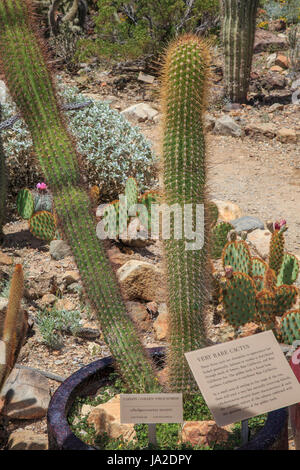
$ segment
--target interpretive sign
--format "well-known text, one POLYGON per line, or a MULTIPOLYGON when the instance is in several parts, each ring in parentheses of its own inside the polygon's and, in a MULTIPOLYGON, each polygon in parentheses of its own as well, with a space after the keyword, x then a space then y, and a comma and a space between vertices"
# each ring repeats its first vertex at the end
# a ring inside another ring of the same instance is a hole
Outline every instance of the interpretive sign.
POLYGON ((223 426, 287 406, 291 405, 300 401, 300 386, 272 331, 267 331, 258 334, 190 352, 185 355, 200 390, 218 425, 223 426))
POLYGON ((152 394, 120 394, 120 422, 123 423, 145 424, 150 423, 183 423, 183 410, 182 393, 154 393, 152 394))

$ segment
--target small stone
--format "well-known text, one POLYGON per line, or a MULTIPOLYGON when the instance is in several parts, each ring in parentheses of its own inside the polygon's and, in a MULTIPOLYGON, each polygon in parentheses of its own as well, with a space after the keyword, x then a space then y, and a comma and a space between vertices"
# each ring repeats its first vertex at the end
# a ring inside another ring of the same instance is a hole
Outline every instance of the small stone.
POLYGON ((277 135, 277 140, 278 140, 282 143, 297 143, 297 135, 295 130, 293 129, 286 128, 282 128, 278 130, 277 135))
POLYGON ((117 395, 107 402, 99 405, 93 408, 90 412, 87 421, 89 425, 93 425, 98 435, 103 435, 105 432, 109 438, 116 439, 122 437, 126 441, 132 441, 136 439, 136 434, 134 428, 134 424, 120 424, 120 395, 117 395))
POLYGON ((111 263, 114 264, 121 266, 122 266, 128 261, 131 259, 131 256, 127 254, 121 252, 117 246, 113 246, 113 247, 108 250, 107 249, 107 254, 111 263))
POLYGON ((300 89, 300 78, 297 78, 299 79, 293 81, 291 85, 291 91, 293 92, 299 89, 300 89))
POLYGON ((281 54, 278 54, 275 61, 275 67, 276 65, 278 66, 284 69, 290 68, 289 67, 289 63, 288 59, 285 55, 281 54))
POLYGON ((277 53, 273 53, 269 55, 266 60, 267 66, 269 68, 274 64, 277 56, 277 53))
POLYGON ((79 337, 87 340, 92 341, 100 337, 100 332, 97 328, 83 327, 76 331, 76 337, 79 337))
POLYGON ((9 437, 8 444, 8 450, 48 450, 48 438, 47 434, 38 434, 30 430, 19 430, 11 433, 9 437))
POLYGON ((65 298, 64 298, 57 300, 57 302, 55 304, 55 308, 58 310, 62 310, 71 311, 76 309, 76 305, 69 299, 65 298))
POLYGON ((50 254, 52 258, 56 260, 60 260, 68 256, 72 255, 72 253, 71 249, 67 243, 65 241, 61 240, 52 240, 50 243, 50 254))
POLYGON ((80 275, 78 271, 66 271, 64 275, 63 276, 63 281, 65 282, 66 286, 70 285, 70 284, 78 282, 80 279, 80 275))
POLYGON ((146 308, 148 312, 149 312, 152 317, 156 315, 158 312, 158 305, 157 303, 153 301, 154 302, 149 302, 146 304, 146 308))
POLYGON ((270 70, 270 71, 274 72, 278 72, 279 73, 283 71, 284 70, 281 66, 277 65, 275 65, 271 67, 270 70))
POLYGON ((217 206, 219 213, 219 218, 221 221, 230 222, 241 217, 242 217, 242 211, 237 204, 234 203, 230 201, 216 200, 212 200, 217 206))
POLYGON ((242 333, 239 336, 240 338, 250 336, 257 333, 261 332, 261 330, 259 326, 255 323, 254 322, 250 322, 243 325, 242 329, 242 333))
POLYGON ((279 103, 274 103, 273 106, 272 104, 268 110, 269 113, 271 113, 283 110, 284 109, 284 105, 279 103))
POLYGON ((183 424, 181 438, 184 443, 189 443, 194 446, 210 446, 215 443, 219 443, 226 442, 229 437, 229 431, 224 428, 217 426, 216 422, 211 420, 212 421, 188 421, 183 424))
POLYGON ((127 228, 124 232, 120 234, 120 239, 122 242, 124 244, 131 247, 142 248, 148 246, 154 242, 149 238, 148 234, 148 230, 142 225, 138 217, 134 217, 130 222, 127 228))
POLYGON ((271 234, 269 230, 262 230, 258 229, 248 234, 247 241, 248 242, 253 246, 255 252, 264 259, 268 258, 269 253, 269 249, 270 241, 271 234))
POLYGON ((162 311, 158 316, 155 321, 154 320, 153 326, 155 333, 156 339, 159 340, 166 340, 168 336, 169 328, 169 315, 168 311, 162 311))
POLYGON ((255 35, 254 50, 254 54, 272 49, 275 50, 283 50, 288 47, 286 38, 281 38, 272 32, 261 29, 257 29, 255 35))
POLYGON ((8 304, 8 298, 0 297, 0 311, 1 313, 6 311, 8 304))
POLYGON ((25 369, 13 369, 2 389, 1 396, 5 398, 6 403, 3 412, 4 415, 12 419, 32 419, 41 418, 46 415, 50 399, 48 379, 39 373, 38 372, 25 369))
POLYGON ((205 113, 204 118, 204 123, 205 131, 209 133, 210 132, 212 132, 215 126, 215 123, 216 119, 211 114, 207 113, 205 113))
POLYGON ((276 128, 273 124, 269 123, 250 123, 246 125, 245 131, 246 135, 253 136, 272 138, 276 137, 276 128))
POLYGON ((136 260, 130 260, 117 270, 117 276, 126 299, 131 300, 139 299, 149 301, 164 301, 166 293, 162 286, 163 275, 160 269, 155 265, 147 262, 136 260))
POLYGON ((221 135, 237 137, 241 137, 245 134, 243 130, 230 116, 226 115, 225 115, 215 120, 214 134, 221 135))
POLYGON ((155 79, 155 77, 151 75, 145 74, 142 72, 140 72, 138 76, 138 80, 141 81, 142 81, 149 84, 153 84, 153 83, 155 79))
POLYGON ((6 265, 8 266, 13 264, 13 259, 8 255, 7 254, 0 251, 0 264, 6 265))
POLYGON ((158 111, 154 109, 149 105, 146 103, 138 103, 127 108, 121 112, 121 114, 127 116, 132 116, 138 119, 144 119, 153 120, 155 116, 159 115, 158 114, 158 111))
POLYGON ((146 331, 150 329, 151 325, 151 320, 149 315, 147 311, 146 305, 138 302, 128 301, 130 302, 126 302, 126 306, 127 308, 128 314, 130 317, 137 325, 141 331, 146 331))
POLYGON ((52 294, 46 294, 40 299, 39 304, 42 308, 43 307, 51 306, 58 300, 56 296, 52 294))
POLYGON ((236 232, 241 233, 239 232, 245 231, 249 233, 256 229, 264 229, 264 223, 259 219, 255 217, 249 216, 244 216, 242 217, 231 221, 231 223, 235 228, 236 232))

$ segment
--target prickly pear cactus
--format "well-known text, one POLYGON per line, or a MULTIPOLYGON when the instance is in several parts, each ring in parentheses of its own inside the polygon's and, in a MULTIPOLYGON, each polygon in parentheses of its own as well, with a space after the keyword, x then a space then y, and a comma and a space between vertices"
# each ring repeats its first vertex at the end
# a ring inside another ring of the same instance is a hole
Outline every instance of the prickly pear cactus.
POLYGON ((223 281, 222 288, 222 299, 224 307, 224 317, 230 324, 236 328, 254 320, 256 308, 256 293, 255 284, 251 277, 244 273, 238 272, 233 272, 231 277, 223 281))
POLYGON ((279 286, 283 284, 288 285, 292 285, 297 279, 299 272, 299 262, 297 258, 292 254, 288 253, 284 253, 282 264, 279 271, 277 279, 277 286, 279 286))
POLYGON ((36 213, 30 218, 29 227, 30 231, 34 236, 38 238, 49 242, 55 238, 56 232, 56 225, 54 216, 49 212, 45 211, 41 211, 36 213))
POLYGON ((252 273, 252 277, 259 276, 264 276, 266 271, 268 267, 267 263, 261 259, 257 257, 252 257, 252 270, 251 268, 252 273))
POLYGON ((32 216, 35 210, 34 211, 35 203, 34 198, 30 190, 26 188, 25 188, 18 192, 16 203, 18 214, 24 219, 30 219, 32 216))
POLYGON ((285 313, 281 319, 280 328, 279 327, 280 335, 281 339, 284 343, 292 345, 293 341, 300 340, 300 310, 292 310, 285 313))
POLYGON ((222 253, 222 257, 223 267, 230 265, 233 269, 233 271, 239 272, 247 274, 251 276, 252 272, 252 263, 251 254, 247 243, 243 240, 238 241, 228 242, 225 246, 222 253))

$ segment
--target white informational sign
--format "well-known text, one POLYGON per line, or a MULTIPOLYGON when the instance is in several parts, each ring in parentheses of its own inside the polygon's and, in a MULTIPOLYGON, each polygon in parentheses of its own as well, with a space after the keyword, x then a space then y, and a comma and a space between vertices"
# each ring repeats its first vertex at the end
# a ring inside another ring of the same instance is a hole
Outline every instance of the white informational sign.
POLYGON ((196 381, 205 400, 213 415, 217 425, 222 426, 243 420, 294 404, 300 401, 300 386, 272 331, 261 333, 186 353, 185 355, 196 381))
POLYGON ((120 394, 120 422, 123 423, 145 424, 170 423, 183 423, 183 408, 182 393, 152 393, 150 394, 120 394))

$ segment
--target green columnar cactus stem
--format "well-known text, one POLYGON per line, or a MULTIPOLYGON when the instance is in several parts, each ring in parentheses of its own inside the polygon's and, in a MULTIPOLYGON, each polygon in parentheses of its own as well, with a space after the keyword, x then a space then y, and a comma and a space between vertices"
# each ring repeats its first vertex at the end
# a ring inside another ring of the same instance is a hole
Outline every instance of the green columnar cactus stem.
MULTIPOLYGON (((167 50, 162 73, 162 106, 164 113, 162 166, 164 191, 164 203, 170 207, 178 203, 184 215, 184 206, 191 203, 195 215, 197 205, 204 205, 206 223, 204 229, 204 245, 195 249, 187 249, 186 243, 188 239, 184 230, 182 239, 176 239, 174 235, 174 219, 171 224, 171 238, 164 241, 165 256, 168 285, 168 305, 170 316, 170 349, 168 357, 169 371, 169 386, 171 390, 186 392, 197 388, 183 353, 207 346, 204 318, 207 298, 206 286, 209 269, 207 239, 209 224, 207 217, 205 188, 206 176, 205 144, 203 130, 203 115, 206 93, 205 88, 208 71, 209 56, 206 44, 196 36, 183 36, 171 44, 167 50)), ((195 230, 195 226, 189 228, 195 230)))
MULTIPOLYGON (((6 198, 7 190, 7 174, 5 161, 5 157, 1 136, 1 131, 0 134, 0 243, 3 237, 3 233, 2 230, 5 219, 6 198)), ((0 106, 0 121, 1 119, 1 104, 0 106)))
POLYGON ((287 225, 283 225, 280 229, 275 229, 271 236, 269 254, 269 267, 274 270, 278 277, 279 272, 281 268, 284 256, 284 250, 285 242, 284 233, 287 229, 287 225))
POLYGON ((297 257, 292 254, 288 253, 284 253, 283 261, 277 278, 277 286, 279 286, 283 284, 290 285, 294 283, 297 279, 299 272, 299 263, 297 257))
POLYGON ((25 188, 20 191, 19 191, 16 202, 17 209, 18 213, 22 218, 26 219, 30 219, 32 216, 34 212, 34 199, 32 194, 30 190, 26 188, 25 188))
POLYGON ((259 0, 221 0, 222 10, 222 39, 224 47, 225 59, 225 91, 226 95, 232 102, 243 103, 247 101, 247 94, 249 86, 253 52, 255 30, 256 24, 256 14, 259 0))
POLYGON ((81 184, 81 171, 74 144, 63 121, 59 108, 41 40, 38 36, 30 0, 0 0, 0 63, 10 91, 29 128, 37 156, 53 196, 56 213, 66 239, 71 247, 85 286, 87 296, 97 312, 104 337, 129 390, 139 392, 157 391, 159 387, 153 366, 145 352, 136 329, 126 314, 126 309, 114 273, 102 244, 96 235, 96 227, 88 194, 81 184))

